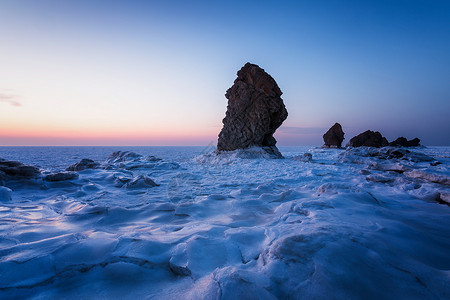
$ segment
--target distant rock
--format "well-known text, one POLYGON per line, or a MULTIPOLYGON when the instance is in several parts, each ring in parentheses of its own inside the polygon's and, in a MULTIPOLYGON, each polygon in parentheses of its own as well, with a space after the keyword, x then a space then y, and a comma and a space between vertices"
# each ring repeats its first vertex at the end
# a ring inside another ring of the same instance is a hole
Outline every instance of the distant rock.
POLYGON ((323 136, 324 142, 324 146, 329 147, 335 147, 340 148, 344 139, 344 133, 342 129, 342 127, 339 123, 335 123, 323 136))
POLYGON ((411 147, 415 147, 420 146, 420 139, 416 138, 412 139, 413 140, 408 140, 404 137, 399 137, 394 141, 390 143, 389 142, 389 146, 394 146, 411 147))
POLYGON ((80 171, 88 169, 95 169, 99 167, 100 165, 100 164, 90 159, 85 159, 87 158, 83 159, 79 162, 72 165, 67 168, 66 171, 80 171))
POLYGON ((372 130, 368 130, 352 138, 347 145, 347 146, 354 147, 359 147, 364 146, 380 148, 378 147, 384 147, 389 145, 389 143, 386 138, 381 135, 382 134, 377 131, 377 132, 370 131, 372 130))
POLYGON ((281 98, 282 93, 274 79, 260 67, 254 64, 248 63, 237 72, 237 77, 232 87, 228 89, 225 96, 228 100, 226 116, 223 120, 223 127, 219 135, 217 151, 231 151, 239 149, 245 149, 254 146, 261 147, 274 158, 283 158, 276 147, 276 141, 273 135, 277 129, 283 122, 287 118, 288 114, 282 99, 281 98))
POLYGON ((24 164, 20 162, 16 161, 11 161, 0 158, 0 180, 8 177, 21 178, 32 178, 40 175, 40 169, 34 166, 24 164))
POLYGON ((54 173, 46 175, 43 179, 45 181, 54 182, 70 180, 76 179, 80 176, 76 173, 72 172, 57 172, 59 173, 54 173))

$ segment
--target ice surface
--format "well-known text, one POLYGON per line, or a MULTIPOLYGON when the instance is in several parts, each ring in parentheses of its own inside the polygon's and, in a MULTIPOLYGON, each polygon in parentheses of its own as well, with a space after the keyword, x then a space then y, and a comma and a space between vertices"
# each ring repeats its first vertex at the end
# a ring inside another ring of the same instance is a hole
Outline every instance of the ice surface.
POLYGON ((449 178, 450 147, 435 147, 411 149, 383 148, 328 149, 305 147, 279 147, 285 159, 262 158, 257 149, 214 155, 213 149, 168 147, 114 148, 27 147, 23 148, 2 147, 0 157, 40 166, 43 176, 30 179, 6 179, 0 187, 0 298, 69 299, 91 298, 128 299, 391 299, 450 299, 450 293, 450 196, 449 178), (96 168, 70 172, 63 170, 87 157, 100 164, 96 168))
POLYGON ((11 201, 12 195, 11 197, 12 191, 12 190, 6 187, 2 186, 0 186, 0 202, 1 202, 11 201))

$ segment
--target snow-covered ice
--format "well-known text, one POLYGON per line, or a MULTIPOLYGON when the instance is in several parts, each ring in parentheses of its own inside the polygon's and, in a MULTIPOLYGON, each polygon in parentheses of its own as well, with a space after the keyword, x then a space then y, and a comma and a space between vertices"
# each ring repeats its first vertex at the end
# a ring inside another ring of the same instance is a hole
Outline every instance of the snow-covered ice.
POLYGON ((286 159, 265 159, 254 148, 250 154, 239 151, 215 156, 211 149, 188 147, 131 147, 127 148, 93 147, 0 147, 0 157, 39 166, 44 175, 33 179, 6 179, 0 187, 0 298, 69 299, 103 298, 154 299, 450 299, 450 147, 431 147, 408 150, 388 148, 326 149, 310 147, 279 147, 286 159), (99 163, 78 171, 65 171, 85 157, 99 163), (129 150, 133 152, 117 152, 108 159, 108 155, 117 150, 129 150))

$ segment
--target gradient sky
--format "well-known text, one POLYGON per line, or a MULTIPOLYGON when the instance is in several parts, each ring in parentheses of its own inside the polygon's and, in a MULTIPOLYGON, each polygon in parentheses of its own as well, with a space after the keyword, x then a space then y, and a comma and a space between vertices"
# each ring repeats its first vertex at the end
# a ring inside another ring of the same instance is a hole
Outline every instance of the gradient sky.
POLYGON ((341 123, 346 134, 345 144, 353 136, 368 129, 379 131, 390 140, 403 136, 409 138, 420 137, 424 145, 450 145, 450 1, 379 0, 369 1, 172 1, 53 0, 0 0, 0 145, 205 145, 216 141, 226 109, 225 91, 232 85, 238 71, 247 61, 258 64, 274 77, 282 90, 289 117, 275 135, 279 145, 322 145, 322 134, 337 121, 341 123))

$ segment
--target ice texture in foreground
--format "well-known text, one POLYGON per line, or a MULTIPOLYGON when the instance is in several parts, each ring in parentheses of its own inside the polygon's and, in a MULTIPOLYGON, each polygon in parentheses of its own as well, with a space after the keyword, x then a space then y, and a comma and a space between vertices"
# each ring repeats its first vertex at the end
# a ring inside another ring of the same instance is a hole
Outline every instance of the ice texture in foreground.
MULTIPOLYGON (((41 298, 219 299, 450 299, 450 237, 449 176, 450 148, 422 148, 411 150, 392 148, 323 149, 319 148, 280 148, 286 160, 272 160, 259 157, 256 150, 245 154, 239 151, 218 155, 185 148, 141 148, 142 153, 121 152, 109 157, 95 148, 73 156, 78 149, 23 148, 6 158, 40 166, 43 170, 41 177, 26 179, 6 179, 0 190, 0 298, 41 298), (75 174, 64 169, 89 156, 95 161, 85 161, 96 168, 79 167, 75 174)), ((1 148, 0 157, 13 153, 1 148)))

